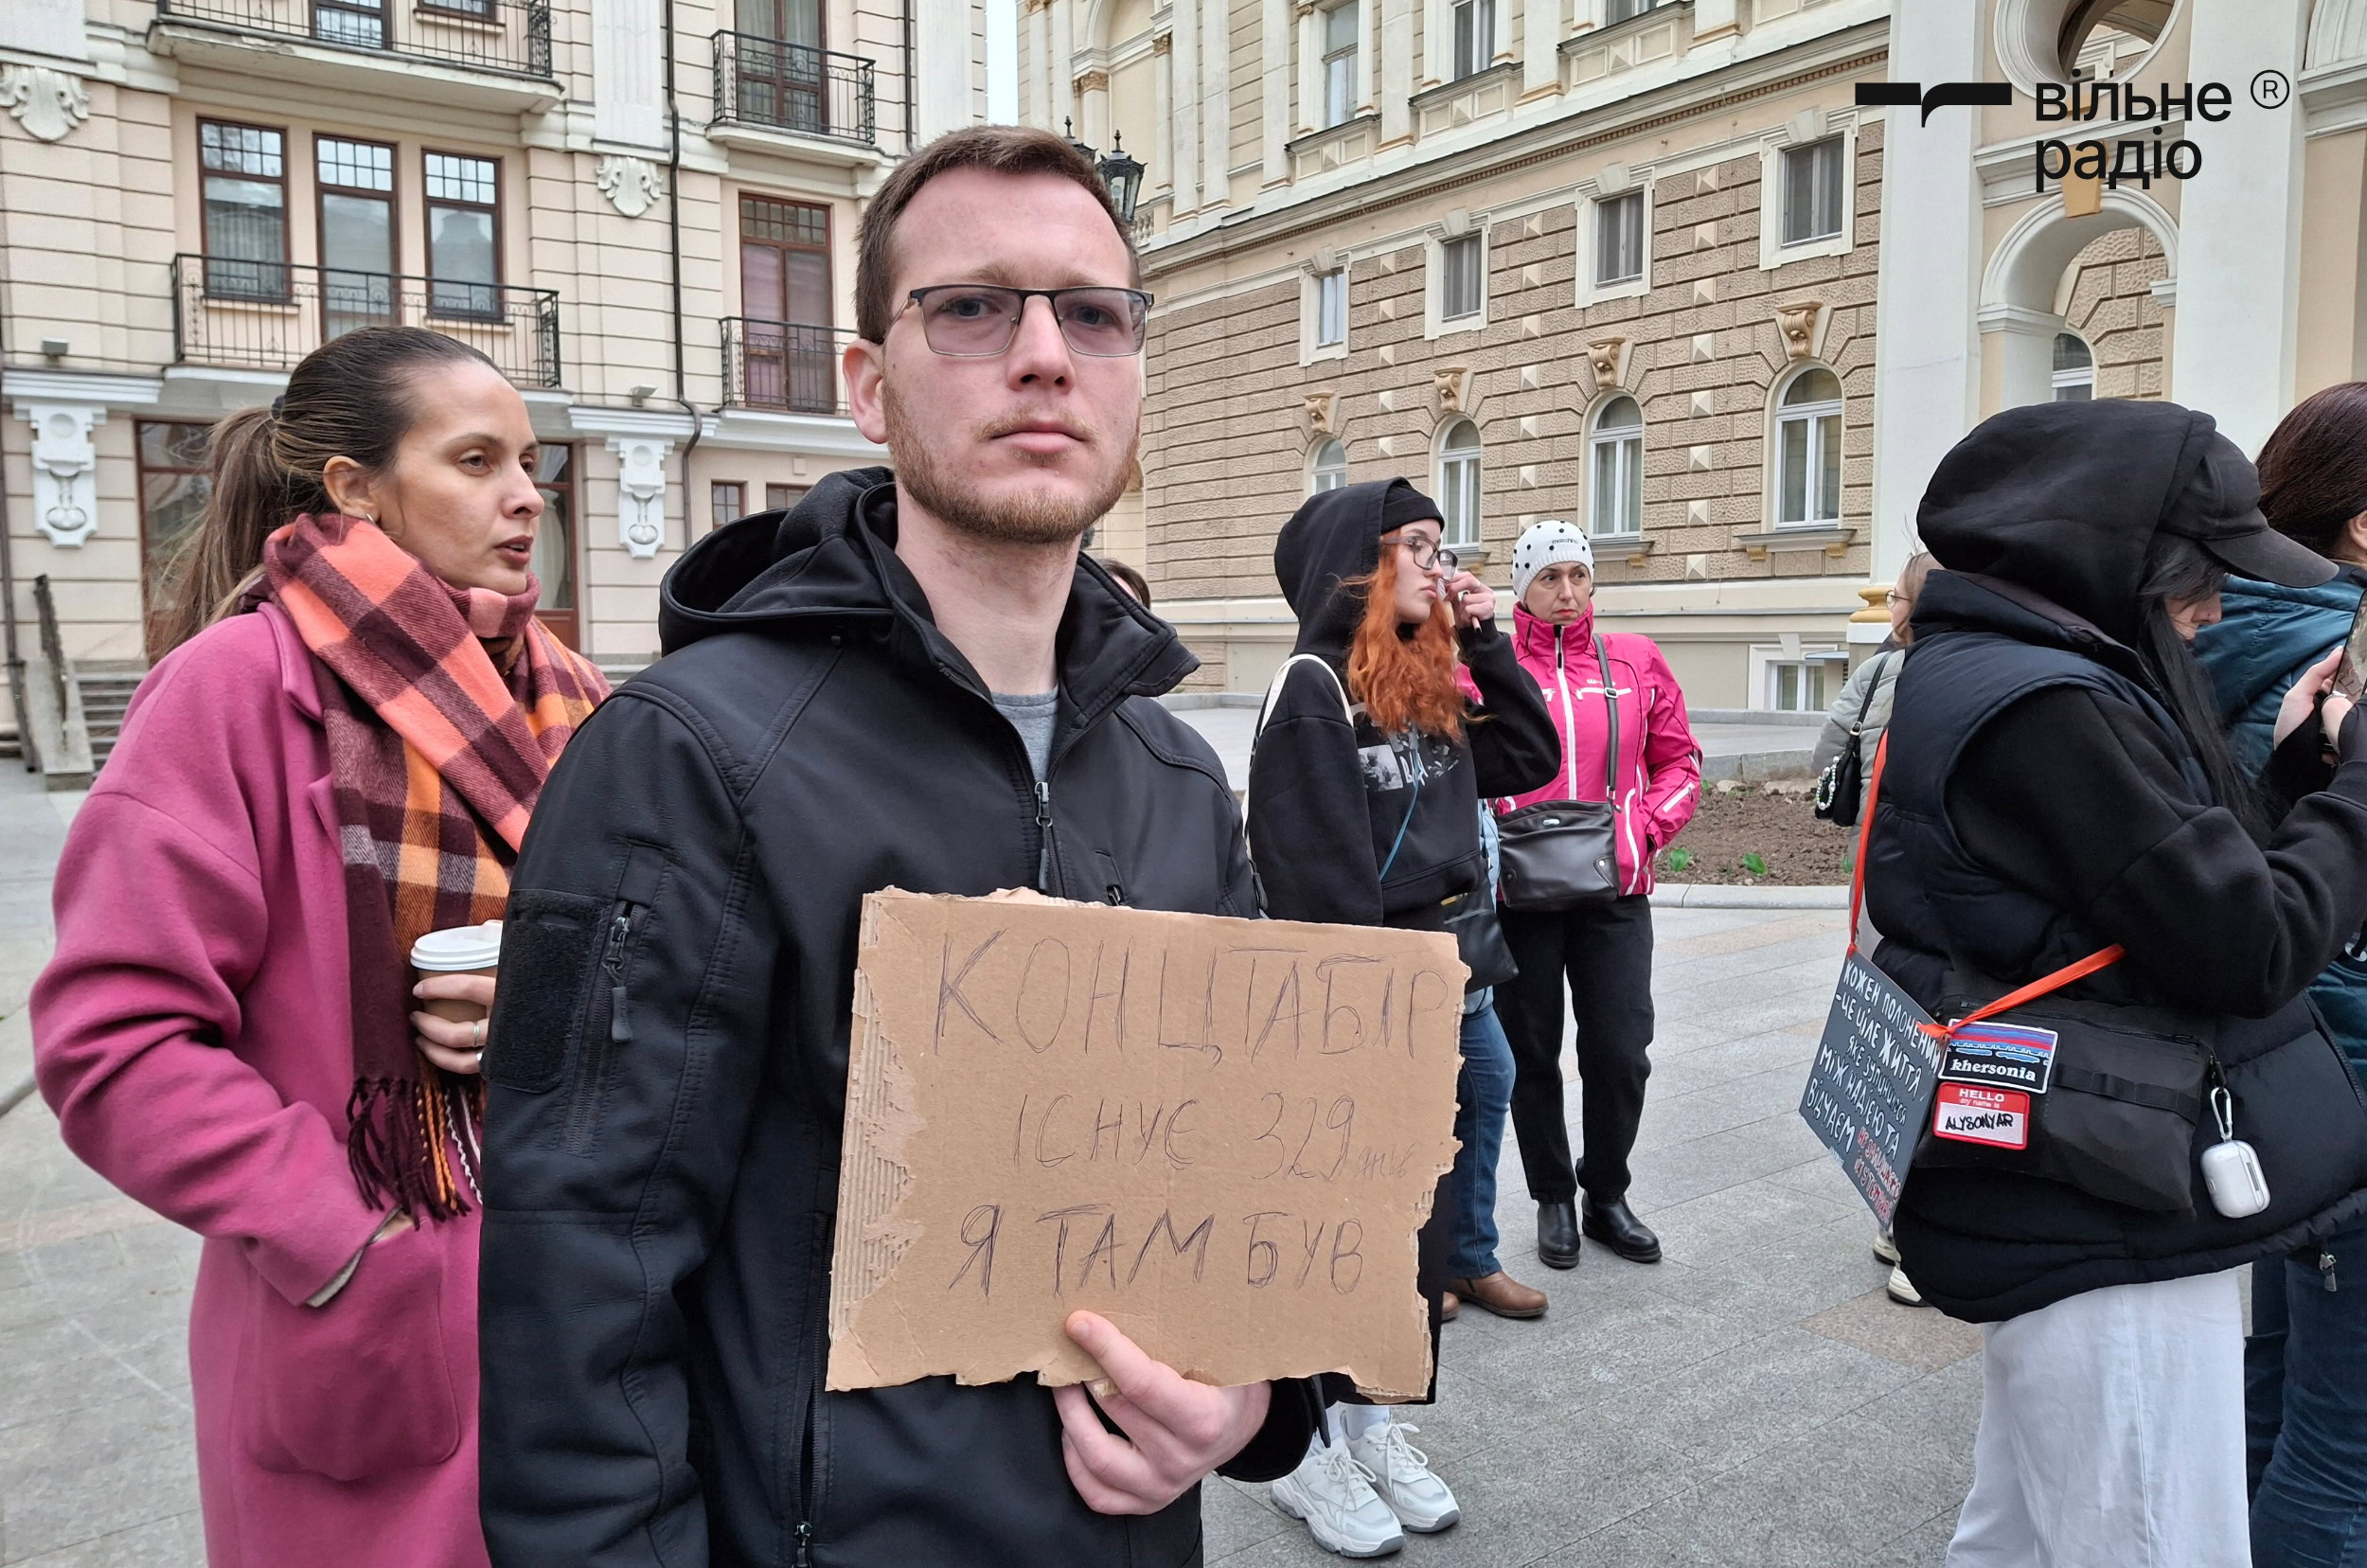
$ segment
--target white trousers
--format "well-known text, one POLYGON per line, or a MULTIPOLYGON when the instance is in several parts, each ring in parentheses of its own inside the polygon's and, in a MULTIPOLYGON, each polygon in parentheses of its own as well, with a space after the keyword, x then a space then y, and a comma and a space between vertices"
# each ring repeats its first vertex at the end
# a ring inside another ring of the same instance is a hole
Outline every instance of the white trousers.
POLYGON ((2243 1330, 2237 1276, 2225 1272, 2167 1282, 2102 1288, 1984 1328, 1984 1403, 1975 1448, 1975 1476, 1947 1558, 1948 1568, 2250 1568, 2244 1439, 2243 1330))

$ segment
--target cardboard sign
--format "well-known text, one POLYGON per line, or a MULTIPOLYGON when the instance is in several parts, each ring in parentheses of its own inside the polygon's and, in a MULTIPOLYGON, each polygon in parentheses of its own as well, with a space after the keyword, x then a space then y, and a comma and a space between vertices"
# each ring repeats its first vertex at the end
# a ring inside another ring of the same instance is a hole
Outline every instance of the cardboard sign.
POLYGON ((2029 1146, 2031 1095, 2018 1090, 2000 1090, 1944 1080, 1938 1086, 1932 1129, 1936 1137, 2004 1149, 2022 1149, 2029 1146))
POLYGON ((2057 1037, 2054 1031, 1986 1021, 1962 1025, 1953 1032, 1939 1074, 1943 1080, 2016 1089, 2027 1095, 2044 1095, 2049 1087, 2057 1037))
POLYGON ((1824 1144, 1837 1155, 1853 1185, 1883 1225, 1890 1223, 1905 1171, 1931 1104, 1941 1060, 1940 1044, 1921 1030, 1930 1016, 1860 953, 1848 953, 1800 1106, 1800 1114, 1824 1144))
POLYGON ((1020 896, 960 900, 886 890, 863 903, 832 1285, 828 1388, 881 1387, 943 1373, 975 1384, 1032 1372, 1052 1385, 1102 1375, 1061 1327, 1072 1310, 1092 1309, 1184 1375, 1220 1386, 1339 1369, 1379 1399, 1419 1397, 1431 1380, 1428 1312, 1415 1289, 1416 1235, 1452 1157, 1464 971, 1450 935, 1156 913, 1020 896))

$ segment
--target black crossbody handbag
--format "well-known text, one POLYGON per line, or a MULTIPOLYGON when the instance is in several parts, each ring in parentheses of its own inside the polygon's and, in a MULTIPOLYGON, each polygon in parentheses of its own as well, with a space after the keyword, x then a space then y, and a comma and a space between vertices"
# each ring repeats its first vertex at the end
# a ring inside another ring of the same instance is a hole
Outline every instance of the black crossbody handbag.
POLYGON ((1619 893, 1616 847, 1616 775, 1619 757, 1618 702, 1602 636, 1594 639, 1610 719, 1605 800, 1537 802, 1498 817, 1504 907, 1519 912, 1556 912, 1613 898, 1619 893))
POLYGON ((1824 770, 1817 782, 1813 810, 1814 817, 1844 827, 1857 826, 1862 798, 1863 765, 1860 738, 1871 704, 1885 676, 1878 670, 1869 677, 1859 715, 1848 731, 1848 744, 1824 770))

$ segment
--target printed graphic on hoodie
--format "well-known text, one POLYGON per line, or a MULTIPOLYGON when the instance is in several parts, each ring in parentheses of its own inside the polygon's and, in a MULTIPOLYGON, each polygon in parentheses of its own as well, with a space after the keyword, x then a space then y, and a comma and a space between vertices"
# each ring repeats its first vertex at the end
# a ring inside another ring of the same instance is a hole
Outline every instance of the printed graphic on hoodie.
MULTIPOLYGON (((1403 732, 1387 738, 1382 743, 1360 748, 1360 760, 1367 787, 1383 793, 1405 790, 1417 775, 1425 788, 1450 773, 1459 765, 1463 751, 1448 739, 1416 732, 1403 732)), ((1360 719, 1365 715, 1361 704, 1353 710, 1360 719)))

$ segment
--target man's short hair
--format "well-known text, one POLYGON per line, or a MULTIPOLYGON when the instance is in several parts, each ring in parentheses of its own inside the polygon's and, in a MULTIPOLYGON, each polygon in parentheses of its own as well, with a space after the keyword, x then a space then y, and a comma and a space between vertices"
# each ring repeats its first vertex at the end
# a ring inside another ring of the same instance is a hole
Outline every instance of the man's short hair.
POLYGON ((955 169, 975 168, 1008 175, 1049 173, 1068 178, 1089 191, 1107 215, 1127 251, 1130 280, 1139 287, 1140 268, 1131 236, 1094 165, 1066 140, 1044 130, 1018 126, 979 126, 955 130, 939 136, 899 165, 871 199, 860 226, 855 293, 858 336, 870 342, 882 342, 899 306, 895 294, 894 233, 901 214, 927 181, 955 169))

